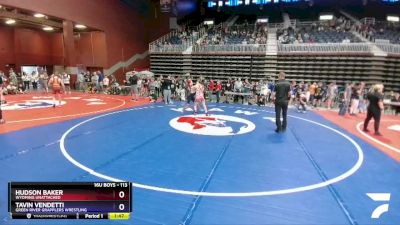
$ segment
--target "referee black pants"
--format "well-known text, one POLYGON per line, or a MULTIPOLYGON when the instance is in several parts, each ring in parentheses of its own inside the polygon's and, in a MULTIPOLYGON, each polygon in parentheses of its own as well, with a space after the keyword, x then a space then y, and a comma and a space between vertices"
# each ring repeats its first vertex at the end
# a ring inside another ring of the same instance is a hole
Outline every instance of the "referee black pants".
POLYGON ((288 102, 276 102, 275 104, 276 122, 277 129, 280 131, 283 130, 285 130, 287 126, 287 118, 288 102), (281 123, 281 112, 282 114, 283 121, 281 123))
POLYGON ((369 121, 373 118, 374 118, 374 130, 376 133, 379 132, 380 121, 381 115, 381 110, 377 109, 368 109, 367 112, 367 116, 364 122, 364 130, 366 130, 368 126, 369 121))

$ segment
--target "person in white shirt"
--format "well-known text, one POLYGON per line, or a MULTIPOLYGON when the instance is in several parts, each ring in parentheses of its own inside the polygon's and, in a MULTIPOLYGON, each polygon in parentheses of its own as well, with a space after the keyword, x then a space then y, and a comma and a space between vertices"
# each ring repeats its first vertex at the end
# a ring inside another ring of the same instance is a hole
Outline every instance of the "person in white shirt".
POLYGON ((78 86, 78 90, 84 92, 85 90, 85 78, 83 72, 82 72, 78 74, 77 77, 78 86))
POLYGON ((105 94, 107 93, 109 84, 110 82, 110 78, 109 80, 108 76, 105 76, 102 83, 103 83, 103 90, 105 94))
POLYGON ((91 93, 97 93, 99 89, 98 87, 99 85, 99 77, 96 72, 93 72, 93 74, 91 78, 92 88, 91 93))
POLYGON ((40 87, 43 91, 43 92, 47 94, 48 92, 48 80, 49 78, 47 73, 46 72, 42 72, 39 76, 39 81, 40 87))
POLYGON ((30 74, 23 72, 22 79, 24 83, 24 89, 25 93, 29 91, 30 88, 31 76, 30 74))
POLYGON ((71 94, 70 79, 70 75, 64 72, 62 76, 62 80, 65 88, 65 94, 71 94))

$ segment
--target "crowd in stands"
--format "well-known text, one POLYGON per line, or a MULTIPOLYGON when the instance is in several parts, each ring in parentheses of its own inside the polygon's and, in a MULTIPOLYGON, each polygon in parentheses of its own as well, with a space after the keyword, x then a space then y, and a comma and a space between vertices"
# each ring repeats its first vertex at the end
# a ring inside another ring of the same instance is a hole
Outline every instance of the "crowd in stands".
POLYGON ((379 22, 381 23, 369 24, 359 24, 357 27, 357 31, 363 35, 365 37, 371 41, 374 42, 378 39, 387 40, 392 44, 400 44, 400 25, 396 24, 397 23, 383 22, 379 22))
POLYGON ((278 43, 285 44, 317 43, 349 43, 360 42, 362 41, 350 32, 354 27, 350 20, 348 20, 343 17, 341 17, 328 21, 313 22, 311 25, 296 25, 296 28, 290 27, 286 29, 282 29, 277 32, 278 43))
MULTIPOLYGON (((289 27, 285 29, 279 29, 277 32, 278 43, 283 44, 321 43, 357 43, 362 42, 359 38, 352 33, 352 31, 357 31, 367 38, 372 41, 379 39, 389 40, 393 44, 400 44, 400 25, 394 23, 390 23, 362 24, 356 24, 343 17, 339 17, 331 20, 297 24, 296 27, 289 27)), ((220 25, 209 27, 205 26, 203 29, 207 30, 205 37, 200 40, 200 45, 236 45, 241 44, 245 45, 250 44, 267 44, 267 26, 261 23, 251 24, 246 23, 241 25, 227 26, 220 25)), ((157 42, 157 46, 167 46, 180 45, 191 42, 193 43, 197 37, 194 36, 194 30, 186 29, 173 35, 163 43, 157 42)))
POLYGON ((156 45, 160 47, 163 46, 181 45, 183 44, 190 43, 194 42, 196 38, 195 33, 196 35, 196 31, 192 29, 186 28, 181 31, 177 31, 173 33, 172 34, 168 39, 164 40, 163 41, 162 43, 159 41, 156 42, 156 45))
POLYGON ((259 23, 257 24, 253 24, 251 25, 247 24, 235 26, 226 27, 220 26, 215 26, 210 28, 207 33, 206 37, 201 41, 201 45, 216 45, 239 44, 267 44, 267 27, 263 24, 259 23))

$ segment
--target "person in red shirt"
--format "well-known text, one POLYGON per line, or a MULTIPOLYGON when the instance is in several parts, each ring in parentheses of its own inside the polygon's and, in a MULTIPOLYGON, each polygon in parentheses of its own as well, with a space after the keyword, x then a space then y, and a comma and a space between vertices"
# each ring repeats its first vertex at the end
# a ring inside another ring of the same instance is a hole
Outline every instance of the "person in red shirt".
POLYGON ((59 102, 59 106, 61 106, 61 87, 64 91, 65 89, 63 81, 60 76, 56 73, 55 75, 51 76, 50 80, 49 81, 48 86, 52 88, 54 96, 53 99, 53 107, 57 106, 56 105, 56 101, 55 99, 57 98, 59 102))
POLYGON ((208 87, 209 88, 208 91, 208 96, 210 103, 212 100, 212 96, 214 91, 215 85, 214 81, 212 80, 211 79, 208 87))
POLYGON ((222 83, 219 79, 218 81, 215 89, 216 90, 216 94, 217 102, 218 104, 220 101, 220 97, 222 89, 222 83))

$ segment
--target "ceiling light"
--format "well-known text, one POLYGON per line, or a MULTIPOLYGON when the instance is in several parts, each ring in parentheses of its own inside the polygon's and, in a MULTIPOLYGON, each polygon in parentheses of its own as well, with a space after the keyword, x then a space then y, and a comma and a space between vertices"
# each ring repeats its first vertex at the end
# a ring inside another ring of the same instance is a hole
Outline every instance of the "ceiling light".
POLYGON ((46 26, 42 28, 43 30, 48 31, 53 31, 54 29, 55 28, 48 26, 46 26))
POLYGON ((319 20, 324 21, 328 20, 332 20, 333 19, 333 15, 331 14, 326 14, 324 15, 320 15, 319 20))
POLYGON ((34 17, 38 18, 42 18, 46 16, 45 15, 40 13, 36 13, 35 15, 34 13, 34 17))
POLYGON ((81 29, 85 29, 86 27, 86 26, 81 24, 77 24, 76 23, 75 28, 81 29))
POLYGON ((387 21, 392 22, 399 22, 400 20, 400 18, 397 16, 387 16, 387 21))
POLYGON ((210 19, 206 20, 203 22, 205 25, 213 25, 214 24, 214 20, 210 19))
POLYGON ((4 22, 9 25, 14 24, 17 22, 13 19, 8 19, 4 22))

